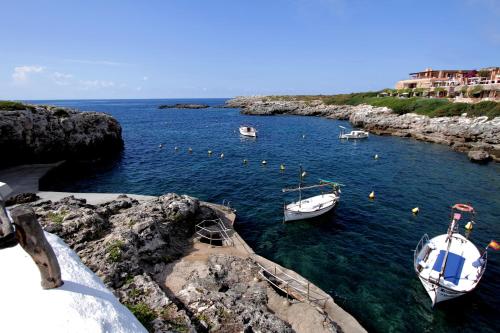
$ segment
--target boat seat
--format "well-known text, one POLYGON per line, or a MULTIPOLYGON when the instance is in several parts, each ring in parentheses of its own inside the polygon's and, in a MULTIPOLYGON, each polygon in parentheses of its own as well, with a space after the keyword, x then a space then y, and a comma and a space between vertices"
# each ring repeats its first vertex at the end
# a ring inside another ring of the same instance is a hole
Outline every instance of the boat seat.
MULTIPOLYGON (((445 280, 454 284, 458 285, 463 267, 465 260, 465 258, 449 251, 448 255, 445 270, 443 276, 445 280)), ((435 262, 433 267, 433 271, 440 272, 441 268, 446 252, 445 250, 441 250, 435 262)))
POLYGON ((418 265, 422 267, 424 269, 428 268, 428 264, 423 260, 420 260, 418 263, 418 265))

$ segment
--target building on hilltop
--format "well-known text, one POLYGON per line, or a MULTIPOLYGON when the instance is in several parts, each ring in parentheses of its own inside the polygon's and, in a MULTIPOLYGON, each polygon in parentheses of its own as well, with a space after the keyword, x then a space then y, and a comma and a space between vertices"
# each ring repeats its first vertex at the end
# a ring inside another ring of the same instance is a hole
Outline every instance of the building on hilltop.
POLYGON ((472 69, 446 70, 435 70, 428 68, 420 72, 410 73, 410 78, 405 80, 398 81, 395 86, 401 96, 417 96, 440 97, 463 99, 496 100, 500 100, 500 67, 489 67, 478 70, 472 69))

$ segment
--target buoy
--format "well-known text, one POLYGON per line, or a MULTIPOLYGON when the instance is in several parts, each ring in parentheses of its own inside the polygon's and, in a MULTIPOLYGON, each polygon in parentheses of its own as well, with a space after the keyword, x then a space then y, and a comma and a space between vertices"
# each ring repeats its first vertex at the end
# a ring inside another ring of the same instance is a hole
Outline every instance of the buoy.
POLYGON ((190 153, 192 153, 192 151, 193 151, 191 147, 188 149, 189 154, 190 153))
POLYGON ((247 164, 248 162, 247 158, 246 160, 245 158, 243 161, 243 164, 247 164))
POLYGON ((302 178, 306 177, 307 175, 306 171, 303 171, 301 175, 302 178))
POLYGON ((420 208, 416 207, 412 209, 412 213, 415 215, 419 213, 419 209, 420 208))
POLYGON ((263 165, 266 165, 267 163, 266 159, 265 161, 264 159, 262 162, 263 165))
POLYGON ((177 151, 178 149, 178 147, 175 147, 174 150, 177 151))
POLYGON ((473 224, 470 220, 465 226, 465 229, 469 231, 471 231, 473 228, 473 224))
POLYGON ((285 165, 283 164, 280 165, 280 170, 283 171, 285 170, 285 165))
POLYGON ((211 155, 212 153, 212 151, 210 150, 208 150, 208 154, 211 155))
POLYGON ((163 148, 163 144, 161 144, 160 143, 159 148, 163 148))
POLYGON ((378 154, 375 154, 374 157, 374 159, 378 159, 379 158, 378 154))
POLYGON ((304 133, 302 136, 303 140, 306 136, 304 133))
POLYGON ((369 195, 369 199, 374 199, 375 198, 375 194, 373 190, 369 195))
POLYGON ((220 156, 221 159, 225 158, 224 157, 224 153, 221 153, 220 156))

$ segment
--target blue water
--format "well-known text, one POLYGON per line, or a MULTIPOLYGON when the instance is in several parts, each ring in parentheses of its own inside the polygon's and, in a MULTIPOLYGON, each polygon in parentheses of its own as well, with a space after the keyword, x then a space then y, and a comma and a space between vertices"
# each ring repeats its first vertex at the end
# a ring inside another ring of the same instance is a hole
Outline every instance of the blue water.
POLYGON ((262 117, 240 115, 238 110, 213 108, 201 110, 156 109, 159 104, 193 102, 221 105, 225 100, 103 100, 43 101, 43 103, 106 112, 116 117, 122 125, 125 148, 122 159, 83 178, 55 183, 56 190, 91 192, 116 192, 158 195, 167 192, 186 193, 215 203, 227 199, 238 210, 237 231, 260 254, 297 271, 331 293, 338 303, 357 318, 371 332, 497 332, 500 326, 500 253, 490 253, 487 269, 477 289, 467 296, 441 304, 433 311, 430 300, 413 271, 413 249, 424 232, 432 236, 446 232, 450 205, 457 202, 471 202, 478 210, 477 223, 471 237, 478 247, 484 247, 491 238, 500 238, 500 164, 478 165, 469 162, 465 154, 453 152, 447 146, 394 137, 372 136, 367 140, 342 142, 337 139, 338 125, 350 126, 347 122, 311 117, 284 116, 262 117), (282 224, 283 187, 297 183, 299 165, 304 166, 311 184, 321 177, 343 183, 341 202, 334 213, 314 221, 282 224), (241 122, 256 125, 260 135, 256 140, 241 138, 237 132, 241 122), (410 209, 420 206, 420 215, 413 216, 410 209), (372 189, 376 195, 374 202, 367 199, 372 189), (285 173, 278 170, 281 163, 286 165, 285 173), (261 166, 261 160, 267 160, 267 166, 261 166), (214 152, 210 158, 207 153, 208 149, 214 152), (248 158, 248 166, 241 162, 248 158), (224 159, 218 157, 223 151, 224 159))

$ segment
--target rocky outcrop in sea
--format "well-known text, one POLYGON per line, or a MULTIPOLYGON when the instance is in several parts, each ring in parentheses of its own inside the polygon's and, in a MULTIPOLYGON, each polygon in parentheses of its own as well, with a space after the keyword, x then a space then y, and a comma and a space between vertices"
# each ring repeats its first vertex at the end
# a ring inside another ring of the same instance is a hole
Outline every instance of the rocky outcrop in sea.
POLYGON ((80 112, 75 110, 59 107, 36 105, 26 105, 24 110, 0 110, 0 150, 2 154, 0 165, 12 165, 20 163, 33 163, 72 159, 92 159, 104 157, 121 151, 123 147, 123 141, 121 136, 122 130, 118 121, 111 116, 103 113, 93 112, 80 112))
POLYGON ((47 201, 32 204, 40 222, 45 230, 61 237, 79 256, 84 264, 97 274, 119 299, 121 303, 126 305, 151 332, 292 332, 291 326, 268 309, 267 284, 255 278, 259 269, 253 259, 236 257, 229 255, 213 255, 209 257, 205 276, 194 275, 186 277, 186 282, 175 296, 167 290, 158 276, 165 271, 168 264, 181 257, 190 247, 195 224, 202 220, 215 218, 216 214, 210 207, 189 196, 168 194, 141 203, 124 195, 113 201, 99 205, 88 205, 85 200, 68 197, 56 202, 47 201))
POLYGON ((312 101, 290 100, 275 100, 260 96, 253 97, 238 97, 228 101, 226 106, 234 108, 241 108, 241 113, 255 115, 270 115, 289 114, 305 116, 319 116, 333 119, 348 120, 356 127, 360 127, 372 133, 380 135, 391 135, 405 137, 411 137, 419 140, 449 145, 454 150, 462 152, 469 152, 469 158, 473 161, 486 161, 490 159, 500 162, 500 116, 490 120, 486 117, 474 117, 460 116, 431 118, 427 116, 411 113, 400 115, 394 113, 387 107, 375 107, 368 105, 327 105, 319 100, 312 101))
POLYGON ((205 104, 196 104, 190 103, 186 104, 178 103, 178 104, 159 105, 158 109, 169 109, 173 108, 180 109, 200 109, 209 108, 209 105, 205 104))

